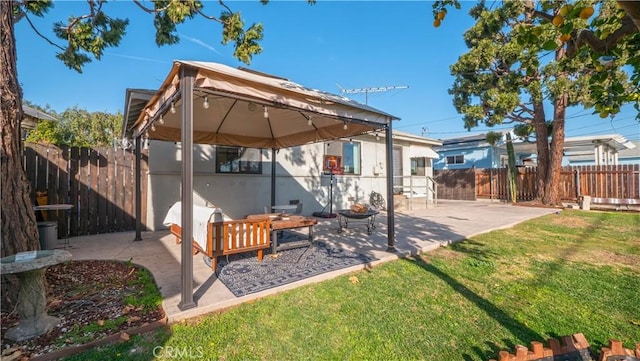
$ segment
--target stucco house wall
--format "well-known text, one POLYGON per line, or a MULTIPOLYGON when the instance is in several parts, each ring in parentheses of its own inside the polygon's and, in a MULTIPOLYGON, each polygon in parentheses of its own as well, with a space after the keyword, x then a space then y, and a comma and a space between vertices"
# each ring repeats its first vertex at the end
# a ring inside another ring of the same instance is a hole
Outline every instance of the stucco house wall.
MULTIPOLYGON (((193 161, 194 204, 219 206, 231 218, 242 218, 248 214, 263 213, 264 207, 270 205, 272 151, 265 149, 261 150, 262 174, 230 174, 216 173, 216 147, 209 145, 194 145, 193 161)), ((330 176, 324 174, 322 164, 326 149, 331 141, 278 150, 276 154, 276 204, 288 204, 294 199, 303 204, 303 215, 309 216, 314 212, 329 211, 330 176)), ((163 229, 162 221, 171 206, 181 198, 181 154, 180 143, 160 141, 149 141, 149 161, 147 205, 147 226, 151 230, 163 229)), ((351 139, 361 145, 361 175, 335 175, 333 189, 333 211, 346 208, 356 202, 368 203, 371 190, 380 193, 386 198, 386 152, 384 136, 365 135, 351 139)), ((394 135, 394 146, 403 148, 402 170, 405 187, 409 181, 415 185, 424 182, 425 176, 411 178, 411 163, 410 154, 415 154, 415 148, 429 147, 440 142, 424 138, 420 140, 394 135)), ((425 165, 425 175, 433 176, 432 161, 426 160, 425 165)))
POLYGON ((439 149, 440 158, 434 162, 434 168, 439 170, 444 169, 466 169, 475 167, 476 168, 490 168, 499 166, 499 159, 496 155, 496 149, 489 146, 483 147, 469 147, 445 150, 439 149), (447 164, 446 160, 448 156, 458 156, 460 155, 464 156, 464 162, 460 164, 447 164))
MULTIPOLYGON (((465 137, 447 139, 443 140, 442 146, 436 148, 440 158, 434 161, 434 169, 438 170, 449 169, 490 168, 497 168, 504 167, 507 162, 506 140, 504 139, 492 145, 486 141, 486 134, 482 133, 476 135, 465 137), (465 159, 462 163, 447 163, 447 157, 454 157, 461 156, 465 159)), ((528 149, 521 151, 516 147, 515 151, 516 165, 524 165, 526 159, 530 159, 534 154, 528 149)), ((514 146, 523 141, 520 140, 514 140, 514 146)))

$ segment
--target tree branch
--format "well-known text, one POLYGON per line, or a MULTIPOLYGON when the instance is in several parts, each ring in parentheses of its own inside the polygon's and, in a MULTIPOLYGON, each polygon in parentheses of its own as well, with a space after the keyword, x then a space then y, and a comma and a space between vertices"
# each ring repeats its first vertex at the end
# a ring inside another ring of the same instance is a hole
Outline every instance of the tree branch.
POLYGON ((45 36, 40 32, 38 30, 32 22, 26 12, 22 12, 24 17, 27 21, 36 34, 46 41, 51 45, 55 46, 65 52, 65 48, 55 43, 45 36))
POLYGON ((534 110, 530 108, 523 104, 520 104, 519 106, 519 110, 515 111, 518 115, 518 116, 522 117, 521 114, 528 114, 531 116, 535 115, 534 114, 534 110))
POLYGON ((640 4, 637 0, 631 1, 626 1, 618 0, 617 2, 621 8, 625 11, 635 25, 637 29, 636 31, 640 31, 640 4))
POLYGON ((218 22, 222 24, 224 22, 218 18, 214 16, 209 16, 203 13, 200 9, 196 9, 197 13, 199 14, 206 19, 218 22))
POLYGON ((146 7, 139 2, 139 0, 133 0, 134 5, 135 4, 144 11, 150 14, 155 14, 159 13, 168 9, 169 5, 167 5, 164 7, 160 9, 151 9, 146 7))
POLYGON ((228 12, 232 13, 233 12, 230 7, 225 4, 223 0, 219 0, 219 5, 225 8, 228 12))
POLYGON ((621 22, 622 26, 615 31, 606 38, 602 40, 596 37, 592 31, 588 30, 583 30, 579 32, 575 41, 573 42, 569 42, 567 48, 567 55, 572 58, 577 52, 580 47, 586 44, 598 53, 606 53, 609 49, 613 47, 623 38, 628 35, 638 32, 638 29, 629 15, 626 15, 621 22))

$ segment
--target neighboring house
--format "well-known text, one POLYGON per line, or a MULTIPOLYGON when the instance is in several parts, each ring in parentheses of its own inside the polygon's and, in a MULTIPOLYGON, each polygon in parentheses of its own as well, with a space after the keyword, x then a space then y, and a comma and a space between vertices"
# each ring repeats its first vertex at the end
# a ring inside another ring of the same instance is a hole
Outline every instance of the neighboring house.
MULTIPOLYGON (((616 134, 601 135, 574 137, 565 137, 563 153, 563 165, 600 165, 637 164, 640 160, 640 148, 620 135, 616 134)), ((436 148, 441 157, 434 164, 434 169, 438 170, 445 169, 496 168, 504 167, 508 161, 505 138, 493 145, 489 144, 486 140, 486 133, 466 137, 447 139, 443 140, 443 146, 436 148)), ((516 158, 516 165, 520 166, 535 165, 537 156, 536 143, 519 140, 514 136, 514 150, 516 158)))
MULTIPOLYGON (((563 154, 563 165, 607 165, 630 164, 637 164, 640 160, 640 149, 637 144, 628 140, 624 137, 618 134, 607 134, 603 135, 597 135, 574 137, 566 137, 564 141, 563 154)), ((517 152, 536 152, 536 147, 535 143, 520 143, 513 145, 517 152)))
MULTIPOLYGON (((452 169, 487 168, 497 168, 505 166, 508 158, 504 139, 494 145, 490 144, 486 140, 487 133, 463 137, 446 139, 442 140, 442 146, 435 148, 440 156, 435 162, 433 166, 435 170, 452 169)), ((516 147, 516 165, 527 165, 533 155, 531 150, 527 149, 520 150, 516 147)), ((515 140, 513 145, 523 141, 515 140)))
POLYGON ((602 138, 595 140, 594 145, 591 145, 591 149, 586 148, 582 151, 575 151, 573 154, 565 152, 565 158, 569 165, 575 166, 586 165, 597 165, 596 159, 599 159, 599 164, 612 165, 621 164, 640 164, 640 141, 627 141, 624 137, 614 136, 607 139, 602 138), (599 149, 598 144, 602 145, 599 149))
POLYGON ((31 130, 35 129, 37 123, 42 120, 51 121, 57 121, 57 119, 48 114, 34 108, 28 106, 23 104, 23 109, 24 115, 21 124, 21 140, 25 140, 31 130))
MULTIPOLYGON (((383 134, 367 134, 349 139, 342 139, 283 149, 276 153, 276 204, 288 204, 293 200, 303 204, 302 214, 310 215, 314 212, 344 209, 357 202, 369 203, 371 191, 381 193, 386 199, 385 140, 383 134), (330 206, 330 174, 324 170, 324 162, 339 160, 342 174, 333 176, 333 202, 330 206)), ((273 160, 271 150, 208 145, 195 145, 193 157, 195 204, 220 206, 231 218, 241 218, 248 214, 264 212, 264 207, 270 204, 270 180, 273 160)), ((164 229, 162 222, 171 205, 180 200, 181 164, 180 143, 151 140, 148 145, 149 152, 148 171, 147 225, 149 229, 164 229)), ((425 197, 425 205, 432 195, 425 196, 426 179, 433 175, 432 161, 439 156, 431 147, 441 145, 439 141, 407 133, 394 131, 394 188, 425 197)))

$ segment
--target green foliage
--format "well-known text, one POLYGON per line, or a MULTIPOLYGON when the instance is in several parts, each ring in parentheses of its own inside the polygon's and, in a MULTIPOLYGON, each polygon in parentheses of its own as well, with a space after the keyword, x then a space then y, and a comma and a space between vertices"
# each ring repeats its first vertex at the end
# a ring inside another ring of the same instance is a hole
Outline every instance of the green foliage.
MULTIPOLYGON (((153 24, 156 30, 155 41, 158 46, 177 44, 180 40, 175 26, 198 16, 220 23, 222 27, 222 44, 232 43, 235 49, 234 57, 249 65, 253 56, 262 52, 260 43, 263 38, 263 26, 259 22, 246 27, 240 12, 233 12, 223 0, 217 3, 223 9, 219 17, 206 15, 203 11, 205 2, 200 0, 152 0, 153 7, 148 8, 141 2, 135 2, 136 6, 153 15, 153 24)), ((59 21, 54 24, 54 34, 66 44, 65 46, 58 45, 47 39, 52 44, 62 50, 55 56, 71 69, 82 72, 83 66, 95 59, 100 60, 106 48, 117 47, 125 35, 129 20, 109 17, 103 10, 103 6, 109 1, 99 0, 89 0, 87 14, 69 17, 65 22, 59 21)), ((54 3, 49 0, 16 2, 15 21, 19 20, 27 13, 42 17, 54 3)), ((262 4, 267 4, 269 0, 260 0, 262 4)), ((308 0, 308 4, 315 4, 315 0, 308 0)))
MULTIPOLYGON (((547 0, 532 2, 534 8, 525 8, 525 2, 505 1, 488 9, 483 1, 470 10, 470 15, 477 20, 477 24, 465 33, 465 41, 471 50, 452 67, 453 75, 465 77, 469 81, 456 80, 451 92, 454 96, 454 104, 460 113, 465 114, 465 127, 472 128, 482 122, 490 126, 501 123, 501 118, 513 119, 522 114, 519 108, 528 101, 541 101, 544 92, 549 97, 569 96, 570 105, 581 104, 588 108, 593 107, 601 117, 616 116, 623 104, 630 103, 639 111, 636 119, 640 120, 640 45, 640 33, 637 28, 627 26, 630 17, 612 0, 581 0, 571 3, 547 0), (490 110, 492 105, 486 98, 494 99, 489 93, 484 99, 477 94, 485 92, 480 88, 490 86, 504 86, 498 79, 511 77, 517 87, 507 87, 507 91, 516 94, 519 87, 525 89, 528 95, 519 106, 504 102, 502 109, 490 110), (583 16, 584 9, 595 9, 597 14, 587 17, 583 16), (540 64, 550 52, 555 56, 555 60, 540 64), (608 56, 614 60, 605 67, 600 60, 608 56), (471 94, 456 97, 456 92, 464 92, 470 90, 471 94), (552 19, 558 16, 562 19, 555 26, 552 19), (460 75, 474 73, 483 75, 473 79, 471 75, 460 75), (481 80, 476 87, 474 80, 481 80), (588 40, 592 34, 596 40, 588 40)), ((460 8, 457 0, 446 0, 433 3, 433 16, 451 6, 460 8)))
POLYGON ((486 135, 486 140, 488 144, 494 145, 503 138, 503 134, 499 132, 488 132, 486 135))
POLYGON ((228 11, 224 11, 220 17, 223 23, 223 38, 222 43, 225 45, 230 42, 235 42, 235 49, 234 56, 240 60, 248 64, 251 62, 252 55, 261 53, 262 49, 259 43, 263 36, 263 29, 262 24, 252 24, 245 33, 244 29, 244 24, 240 13, 235 13, 228 11))
POLYGON ((515 153, 511 135, 512 134, 508 133, 506 135, 506 144, 508 159, 508 181, 511 200, 513 203, 517 202, 517 170, 515 157, 515 153))
POLYGON ((30 13, 36 16, 40 17, 44 16, 53 5, 53 0, 29 0, 31 1, 26 1, 21 4, 24 8, 25 11, 30 13))
POLYGON ((82 67, 91 60, 90 56, 94 56, 98 61, 101 57, 104 49, 108 47, 117 47, 120 41, 126 33, 126 27, 129 22, 127 19, 110 18, 101 10, 103 3, 99 2, 96 7, 96 3, 90 2, 91 11, 90 15, 77 17, 73 16, 69 18, 68 23, 56 22, 53 30, 56 36, 61 39, 67 41, 67 48, 62 52, 57 54, 57 58, 63 61, 68 67, 82 73, 82 67))
POLYGON ((169 45, 175 44, 179 42, 179 38, 176 32, 176 25, 184 22, 185 20, 193 18, 202 7, 202 4, 198 1, 177 1, 165 0, 161 1, 157 0, 153 2, 154 4, 154 26, 156 29, 156 34, 155 41, 158 46, 169 45))
POLYGON ((30 132, 26 140, 29 142, 41 142, 51 144, 82 147, 108 146, 112 145, 113 139, 120 138, 123 117, 122 113, 112 114, 105 112, 91 112, 75 107, 67 109, 61 113, 56 113, 51 110, 47 110, 47 113, 51 114, 59 120, 57 121, 42 121, 38 123, 35 129, 30 132))
POLYGON ((127 321, 127 316, 120 316, 114 319, 103 320, 102 324, 95 322, 82 326, 76 326, 69 332, 64 336, 66 336, 64 340, 60 339, 56 341, 61 345, 64 344, 84 344, 96 338, 91 334, 102 332, 107 330, 116 329, 127 321))
POLYGON ((26 139, 26 142, 35 143, 58 144, 62 144, 62 135, 61 130, 58 126, 58 122, 52 121, 40 121, 33 130, 30 131, 26 139))
POLYGON ((143 289, 136 295, 127 296, 125 302, 133 306, 142 306, 146 309, 152 310, 155 309, 162 304, 162 297, 149 271, 145 269, 141 269, 138 278, 129 282, 130 285, 143 285, 143 289))

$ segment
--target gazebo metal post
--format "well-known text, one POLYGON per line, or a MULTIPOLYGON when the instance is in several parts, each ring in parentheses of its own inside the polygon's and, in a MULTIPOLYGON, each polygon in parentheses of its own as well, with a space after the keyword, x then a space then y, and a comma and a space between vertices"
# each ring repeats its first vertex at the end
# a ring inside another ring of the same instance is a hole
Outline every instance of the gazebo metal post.
POLYGON ((386 148, 387 185, 387 231, 388 243, 387 252, 395 252, 395 234, 394 211, 394 206, 393 175, 393 150, 392 127, 392 122, 390 119, 387 123, 385 130, 386 148))
POLYGON ((193 259, 192 250, 193 228, 193 86, 195 75, 195 70, 189 67, 182 67, 180 77, 180 85, 182 100, 182 131, 181 135, 182 149, 182 195, 181 224, 182 228, 181 233, 181 264, 182 268, 181 273, 182 277, 181 284, 181 300, 178 305, 179 309, 184 310, 195 307, 196 305, 193 299, 193 259))
POLYGON ((276 158, 277 152, 275 148, 272 148, 272 152, 271 173, 271 196, 270 205, 271 207, 275 206, 276 194, 276 163, 277 165, 276 158))
POLYGON ((142 215, 141 206, 141 144, 140 145, 142 138, 139 134, 135 139, 135 198, 136 216, 135 237, 134 241, 141 241, 141 231, 142 227, 141 220, 142 215))

